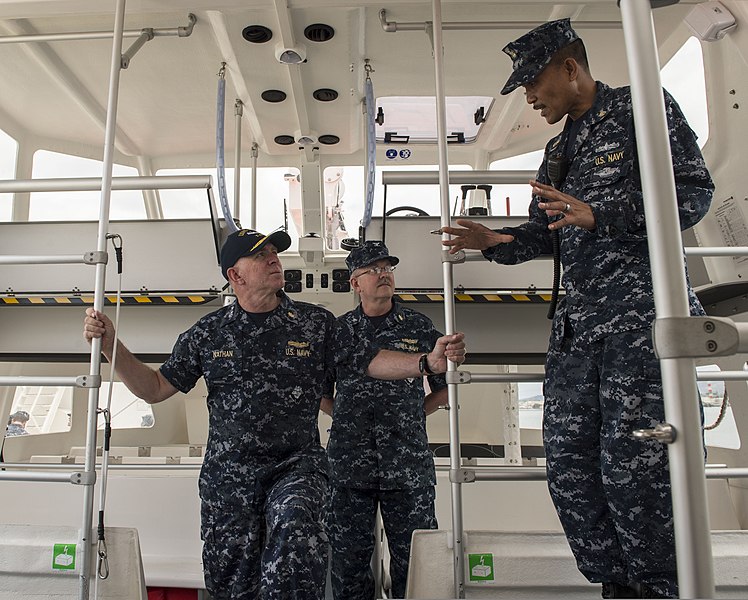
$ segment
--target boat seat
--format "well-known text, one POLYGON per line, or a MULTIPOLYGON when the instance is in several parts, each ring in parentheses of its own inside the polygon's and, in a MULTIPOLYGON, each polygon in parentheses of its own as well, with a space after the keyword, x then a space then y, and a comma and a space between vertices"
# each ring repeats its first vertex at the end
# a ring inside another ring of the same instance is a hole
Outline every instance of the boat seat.
MULTIPOLYGON (((463 541, 466 571, 465 586, 467 598, 503 598, 536 600, 546 598, 600 598, 600 586, 588 583, 579 572, 564 535, 557 532, 527 532, 465 531, 463 541)), ((418 530, 413 535, 406 598, 454 598, 452 535, 448 530, 418 530)), ((748 598, 748 531, 712 531, 716 598, 748 598)))

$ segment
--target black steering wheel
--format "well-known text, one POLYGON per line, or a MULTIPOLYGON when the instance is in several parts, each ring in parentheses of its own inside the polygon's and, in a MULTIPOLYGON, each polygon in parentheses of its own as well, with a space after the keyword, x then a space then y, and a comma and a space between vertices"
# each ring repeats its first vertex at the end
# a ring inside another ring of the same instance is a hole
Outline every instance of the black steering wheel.
POLYGON ((419 208, 411 206, 399 206, 401 207, 396 207, 386 211, 385 216, 390 216, 396 212, 407 211, 416 213, 419 216, 430 216, 427 212, 419 208))

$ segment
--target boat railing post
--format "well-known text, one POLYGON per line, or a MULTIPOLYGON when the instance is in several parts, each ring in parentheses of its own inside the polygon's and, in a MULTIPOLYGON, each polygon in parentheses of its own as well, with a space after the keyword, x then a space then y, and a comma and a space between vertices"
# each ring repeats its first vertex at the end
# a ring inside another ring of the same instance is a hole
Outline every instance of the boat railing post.
MULTIPOLYGON (((685 318, 689 316, 686 279, 683 267, 682 244, 671 155, 651 6, 649 0, 620 0, 624 36, 630 74, 632 102, 637 141, 656 309, 656 321, 665 318, 685 318)), ((694 359, 689 357, 660 358, 666 419, 677 433, 668 448, 680 598, 714 598, 713 567, 709 520, 708 516, 698 389, 696 381, 694 359)))
MULTIPOLYGON (((448 384, 450 468, 452 515, 454 585, 455 598, 465 598, 464 569, 462 483, 458 475, 462 466, 459 428, 458 393, 456 384, 448 384)), ((433 18, 432 35, 435 70, 437 131, 439 166, 440 205, 441 227, 450 226, 449 193, 449 166, 447 150, 446 103, 445 97, 441 8, 441 0, 433 0, 432 5, 433 18)), ((444 301, 445 333, 450 334, 455 333, 455 307, 454 298, 453 265, 447 252, 442 250, 444 301)), ((448 362, 448 373, 456 370, 454 363, 448 362)))

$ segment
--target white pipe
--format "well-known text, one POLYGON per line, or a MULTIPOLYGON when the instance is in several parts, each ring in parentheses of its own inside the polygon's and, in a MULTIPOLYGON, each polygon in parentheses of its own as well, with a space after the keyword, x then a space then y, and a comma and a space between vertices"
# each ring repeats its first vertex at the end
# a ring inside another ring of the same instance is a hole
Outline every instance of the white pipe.
POLYGON ((252 229, 256 229, 257 214, 257 195, 258 173, 258 157, 259 149, 258 144, 254 142, 251 149, 252 163, 252 178, 251 183, 252 187, 251 192, 250 217, 249 227, 252 229))
POLYGON ((46 376, 0 376, 0 386, 48 386, 71 387, 88 387, 81 385, 83 376, 64 377, 46 376))
MULTIPOLYGON (((487 480, 520 481, 542 481, 546 479, 546 467, 487 466, 469 466, 476 476, 476 481, 487 480)), ((188 471, 194 471, 202 469, 202 464, 198 463, 178 464, 131 464, 124 463, 108 465, 110 470, 145 471, 161 471, 165 470, 188 471)), ((47 463, 0 463, 0 474, 0 478, 9 469, 23 471, 29 471, 40 470, 45 471, 70 470, 71 464, 47 463)), ((748 468, 742 467, 736 467, 706 466, 706 479, 736 479, 748 478, 748 468)), ((435 465, 436 472, 447 472, 451 468, 447 465, 435 465)), ((69 481, 72 474, 68 473, 64 481, 69 481)))
POLYGON ((13 265, 36 264, 79 264, 88 263, 85 255, 6 255, 0 257, 0 265, 13 265))
MULTIPOLYGON (((118 101, 122 51, 122 34, 124 30, 125 0, 117 0, 115 14, 114 33, 110 63, 110 72, 106 118, 97 245, 97 252, 105 253, 106 249, 110 210, 118 101)), ((80 575, 80 600, 88 600, 91 569, 90 557, 93 547, 91 535, 94 500, 94 486, 90 484, 84 486, 84 503, 81 528, 82 559, 80 575)), ((94 473, 96 466, 97 414, 99 399, 99 387, 90 389, 88 397, 88 417, 86 433, 85 472, 94 473)), ((98 312, 103 310, 104 300, 106 265, 99 262, 96 266, 94 301, 94 307, 98 312)), ((100 377, 101 363, 101 338, 96 338, 91 341, 90 373, 100 377)))
MULTIPOLYGON (((85 40, 105 39, 113 37, 117 31, 96 31, 94 32, 71 32, 48 34, 33 34, 9 36, 0 36, 0 44, 7 43, 18 43, 85 40)), ((196 21, 196 17, 192 13, 188 14, 189 24, 185 27, 131 30, 126 30, 122 32, 122 38, 137 38, 142 36, 145 32, 152 37, 163 37, 167 36, 188 37, 192 33, 194 25, 196 21)))
MULTIPOLYGON (((441 10, 441 0, 432 0, 433 24, 433 52, 435 67, 435 85, 438 150, 439 165, 438 178, 440 189, 441 226, 450 226, 449 193, 449 166, 447 146, 446 106, 444 76, 441 10)), ((456 598, 465 598, 463 505, 462 498, 462 484, 458 481, 451 481, 454 592, 456 598)), ((456 384, 448 384, 448 390, 450 446, 450 467, 456 471, 461 465, 461 454, 458 407, 458 392, 456 384)), ((445 261, 441 264, 443 272, 445 331, 449 335, 455 332, 455 310, 453 268, 451 262, 445 261)), ((435 242, 432 252, 440 252, 442 247, 435 242)), ((457 367, 449 361, 448 366, 449 371, 454 371, 457 367)))
POLYGON ((743 256, 748 255, 748 247, 744 246, 737 246, 731 247, 686 247, 685 250, 686 255, 690 256, 707 257, 722 257, 743 256))
MULTIPOLYGON (((450 184, 526 184, 537 175, 536 171, 523 170, 505 171, 448 171, 448 177, 450 184)), ((382 185, 415 185, 438 184, 441 172, 431 171, 412 171, 408 172, 384 171, 382 175, 382 185)))
POLYGON ((240 195, 241 173, 241 144, 242 134, 241 129, 242 123, 241 121, 243 113, 243 104, 240 99, 236 99, 235 104, 235 147, 234 182, 234 200, 233 215, 238 219, 240 215, 240 195))
MULTIPOLYGON (((441 24, 442 31, 449 30, 514 30, 527 31, 533 29, 546 21, 466 21, 464 22, 446 22, 441 24)), ((400 31, 423 31, 431 24, 427 22, 404 22, 386 21, 386 9, 381 9, 379 13, 380 24, 385 32, 392 33, 400 31)), ((618 21, 574 21, 574 29, 620 29, 622 24, 618 21)), ((578 3, 589 3, 587 0, 578 3)))
MULTIPOLYGON (((56 473, 20 472, 0 472, 0 480, 11 481, 51 482, 62 483, 72 483, 73 479, 81 476, 79 472, 56 473)), ((84 556, 88 553, 84 550, 83 554, 84 556)), ((70 464, 65 466, 70 469, 70 464)))
MULTIPOLYGON (((631 91, 638 149, 657 319, 689 316, 686 278, 682 263, 682 243, 672 160, 663 97, 653 19, 649 0, 621 0, 620 4, 631 83, 631 91)), ((703 458, 701 416, 694 358, 660 359, 666 419, 677 430, 677 437, 668 447, 680 598, 714 598, 713 564, 703 458)))
MULTIPOLYGON (((184 189, 206 189, 212 187, 212 177, 208 175, 202 176, 181 176, 119 177, 111 178, 111 190, 137 190, 184 189)), ((98 191, 102 189, 102 178, 60 178, 57 179, 0 180, 0 193, 28 192, 98 191)))

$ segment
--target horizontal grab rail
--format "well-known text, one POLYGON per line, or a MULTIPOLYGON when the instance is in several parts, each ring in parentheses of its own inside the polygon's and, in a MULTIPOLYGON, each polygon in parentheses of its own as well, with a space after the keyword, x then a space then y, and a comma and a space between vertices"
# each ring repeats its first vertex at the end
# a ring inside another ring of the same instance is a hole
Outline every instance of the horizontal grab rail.
POLYGON ((101 379, 101 375, 82 375, 78 376, 57 377, 53 376, 4 376, 0 377, 0 386, 49 386, 70 387, 89 388, 100 387, 101 379))
MULTIPOLYGON (((544 373, 508 373, 504 374, 478 373, 473 373, 466 370, 458 372, 470 373, 470 383, 494 383, 498 382, 503 383, 540 382, 544 381, 544 373)), ((697 380, 702 381, 734 381, 744 380, 748 381, 748 371, 705 371, 696 373, 697 380)))
POLYGON ((83 472, 76 471, 72 472, 69 471, 70 465, 67 465, 68 471, 62 473, 52 472, 18 471, 0 471, 0 481, 24 481, 43 482, 80 484, 86 481, 95 480, 95 474, 87 475, 83 472))
POLYGON ((67 264, 86 264, 93 265, 98 263, 102 263, 106 264, 107 260, 106 253, 91 252, 81 255, 14 255, 0 256, 0 265, 67 264))
MULTIPOLYGON (((160 176, 138 177, 113 177, 111 181, 111 189, 117 191, 124 190, 133 191, 171 189, 208 189, 212 187, 212 177, 208 175, 195 175, 191 176, 160 176)), ((102 186, 102 178, 57 178, 53 179, 7 180, 0 180, 0 193, 31 192, 99 191, 102 186)))
MULTIPOLYGON (((482 466, 478 467, 463 465, 463 469, 474 473, 476 481, 541 481, 546 480, 546 467, 482 466)), ((707 467, 704 472, 707 479, 748 478, 748 468, 736 467, 732 468, 716 467, 711 468, 707 467)), ((436 465, 437 472, 448 472, 451 468, 447 465, 436 465)))
MULTIPOLYGON (((497 481, 541 481, 546 479, 546 467, 482 466, 474 466, 464 465, 463 469, 474 471, 476 480, 497 481)), ((186 464, 109 464, 108 469, 117 471, 148 470, 201 470, 202 464, 198 462, 186 464)), ((0 469, 4 469, 32 471, 38 469, 47 471, 62 470, 68 471, 73 464, 41 463, 0 463, 0 469)), ((740 467, 707 467, 705 471, 706 479, 748 478, 748 468, 740 467)), ((440 472, 449 472, 449 465, 435 465, 436 470, 440 472)), ((55 473, 55 481, 63 481, 59 478, 70 474, 61 476, 55 473)), ((0 479, 7 478, 2 476, 4 471, 0 471, 0 479)))

